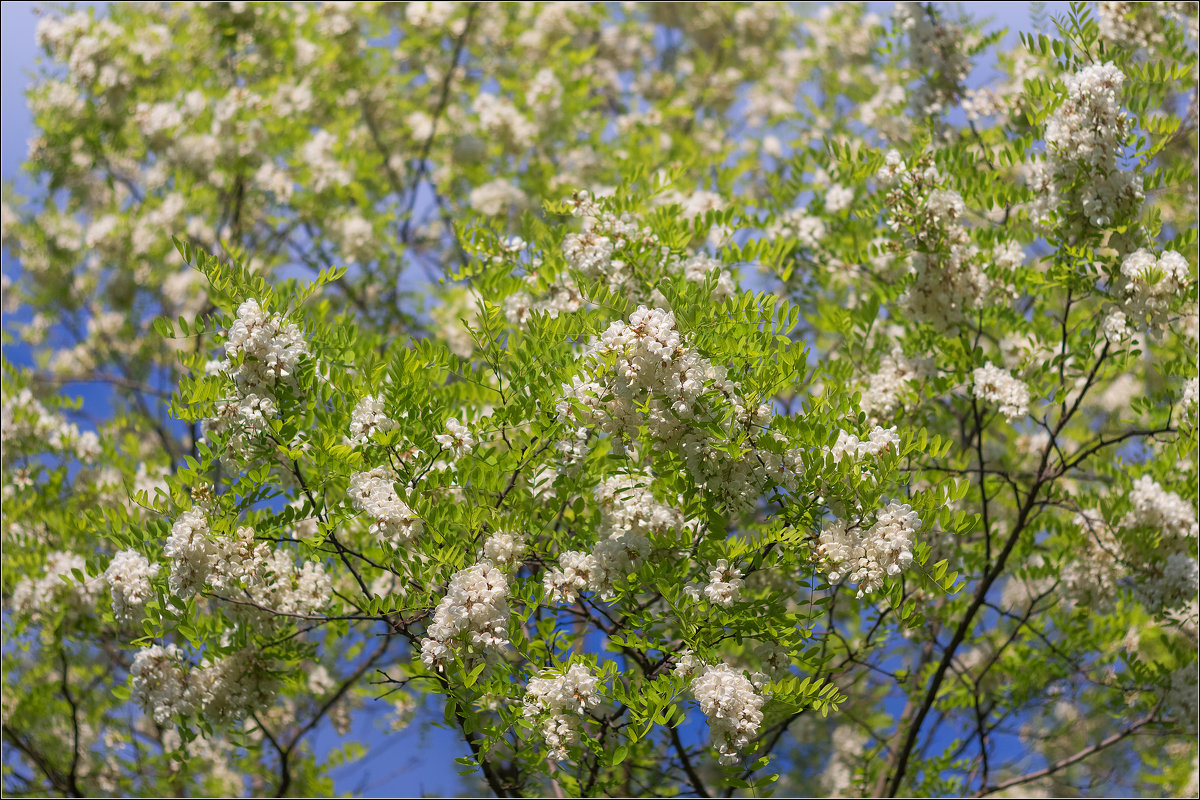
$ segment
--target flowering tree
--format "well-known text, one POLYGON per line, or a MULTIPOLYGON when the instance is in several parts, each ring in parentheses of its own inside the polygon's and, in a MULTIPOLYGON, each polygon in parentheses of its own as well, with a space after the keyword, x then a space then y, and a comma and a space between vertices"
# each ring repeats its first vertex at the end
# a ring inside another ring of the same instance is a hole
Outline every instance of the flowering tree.
POLYGON ((936 5, 899 4, 888 20, 855 5, 822 6, 809 18, 781 4, 141 4, 46 16, 37 32, 47 58, 29 97, 40 132, 29 152, 30 198, 6 189, 3 237, 21 272, 5 278, 5 345, 30 357, 3 361, 4 788, 11 794, 332 793, 331 771, 364 755, 350 724, 376 707, 452 728, 469 749, 463 772, 495 795, 728 795, 769 785, 806 794, 1195 793, 1197 748, 1196 5, 1081 4, 1013 48, 936 5), (333 753, 317 753, 312 734, 330 726, 345 736, 333 753), (106 387, 98 409, 72 399, 86 383, 106 387))

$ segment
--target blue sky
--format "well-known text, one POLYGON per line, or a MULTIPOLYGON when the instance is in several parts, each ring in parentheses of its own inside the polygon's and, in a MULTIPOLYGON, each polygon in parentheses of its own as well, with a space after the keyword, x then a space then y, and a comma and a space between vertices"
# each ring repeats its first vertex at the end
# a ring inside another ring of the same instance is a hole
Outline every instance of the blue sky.
MULTIPOLYGON (((364 762, 348 765, 334 772, 337 791, 376 796, 412 794, 446 795, 471 790, 461 784, 454 759, 466 754, 467 747, 451 732, 416 724, 397 734, 384 731, 379 723, 386 709, 380 708, 379 714, 363 713, 356 718, 349 740, 363 740, 372 751, 364 762)), ((0 64, 3 68, 0 77, 0 174, 6 184, 17 178, 19 166, 26 156, 27 142, 34 134, 31 116, 25 103, 24 92, 37 55, 34 33, 38 19, 30 3, 6 2, 0 6, 0 64)), ((1008 26, 1010 42, 1015 42, 1017 29, 1030 30, 1030 6, 1019 3, 964 3, 963 8, 974 17, 991 17, 994 27, 1008 26)), ((322 754, 343 740, 327 725, 317 731, 315 749, 322 754)), ((6 347, 6 356, 19 363, 29 363, 26 353, 6 347)), ((1068 3, 1046 3, 1047 14, 1065 14, 1068 3)), ((892 3, 869 3, 874 10, 886 15, 892 3)), ((5 253, 4 272, 12 276, 16 271, 5 253)), ((440 720, 441 714, 436 712, 427 716, 440 720)))

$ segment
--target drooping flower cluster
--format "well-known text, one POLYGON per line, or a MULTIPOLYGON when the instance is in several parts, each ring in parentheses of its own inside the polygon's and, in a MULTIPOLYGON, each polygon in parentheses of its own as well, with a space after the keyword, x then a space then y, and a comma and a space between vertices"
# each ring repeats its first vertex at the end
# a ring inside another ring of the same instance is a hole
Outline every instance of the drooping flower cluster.
POLYGON ((1118 107, 1117 93, 1124 81, 1124 74, 1109 61, 1104 64, 1093 64, 1066 78, 1066 97, 1047 121, 1045 131, 1047 158, 1045 162, 1030 165, 1027 182, 1037 195, 1030 212, 1035 221, 1045 219, 1052 210, 1064 208, 1070 219, 1078 218, 1075 225, 1087 224, 1094 228, 1105 228, 1121 224, 1135 215, 1144 199, 1142 179, 1137 172, 1122 169, 1120 163, 1124 142, 1131 130, 1132 118, 1118 107))
POLYGON ((1183 22, 1189 11, 1194 11, 1194 5, 1186 2, 1164 2, 1152 4, 1137 2, 1116 2, 1105 0, 1097 4, 1097 21, 1101 38, 1118 47, 1140 48, 1160 46, 1163 42, 1167 19, 1183 22))
POLYGON ((959 96, 970 67, 964 41, 964 33, 959 26, 947 23, 938 17, 932 8, 917 2, 903 2, 895 4, 896 29, 906 32, 909 37, 910 66, 923 77, 910 99, 914 110, 921 116, 940 114, 951 109, 959 96))
POLYGON ((350 443, 354 446, 362 445, 369 441, 376 432, 386 433, 395 427, 396 422, 387 416, 384 403, 381 397, 374 395, 365 395, 356 405, 352 412, 350 427, 350 443))
POLYGON ((634 572, 651 548, 649 535, 682 529, 685 523, 678 510, 657 500, 648 487, 652 480, 651 475, 627 473, 606 478, 595 488, 594 494, 601 513, 600 538, 591 553, 568 551, 559 556, 559 568, 548 570, 543 578, 546 594, 552 601, 573 602, 580 592, 591 591, 605 597, 611 596, 616 583, 634 572))
POLYGON ((385 467, 377 467, 367 472, 357 473, 351 476, 348 493, 354 507, 366 514, 370 522, 369 532, 396 547, 420 534, 423 529, 423 522, 404 501, 400 499, 396 491, 393 477, 385 467))
POLYGON ((573 664, 564 675, 546 675, 530 679, 525 695, 523 713, 526 719, 533 721, 539 719, 543 736, 549 749, 548 757, 552 760, 563 761, 568 757, 567 746, 578 741, 582 718, 588 710, 598 705, 601 699, 598 690, 598 678, 583 664, 573 664))
POLYGON ((1200 401, 1200 378, 1194 377, 1185 382, 1183 390, 1180 397, 1179 404, 1184 413, 1185 417, 1189 417, 1194 421, 1197 415, 1197 408, 1200 401))
POLYGON ((521 189, 502 177, 487 182, 473 189, 468 196, 468 202, 471 208, 480 213, 489 216, 493 216, 508 212, 511 209, 521 209, 528 203, 528 197, 521 189))
POLYGON ((819 217, 809 214, 805 208, 795 208, 781 213, 767 228, 766 232, 768 236, 774 237, 795 239, 801 248, 810 251, 815 251, 819 249, 826 234, 825 222, 819 217))
POLYGON ((1013 377, 1009 372, 988 362, 985 367, 978 368, 973 371, 972 392, 974 396, 987 403, 998 405, 1000 411, 1010 422, 1027 414, 1030 401, 1029 387, 1022 381, 1013 377))
POLYGON ((734 764, 738 762, 741 750, 748 746, 764 720, 761 708, 766 700, 755 691, 753 684, 740 672, 725 664, 703 666, 692 681, 691 691, 708 721, 712 743, 720 754, 719 760, 723 764, 734 764))
POLYGON ((278 383, 293 382, 298 362, 308 353, 306 340, 298 326, 287 322, 278 314, 268 315, 254 298, 243 302, 238 309, 237 318, 229 330, 225 346, 226 356, 222 369, 233 381, 239 397, 245 398, 254 395, 269 395, 278 383))
POLYGON ((1152 565, 1152 569, 1135 584, 1135 593, 1138 600, 1152 613, 1157 613, 1161 610, 1168 611, 1185 608, 1195 601, 1200 583, 1200 566, 1195 558, 1183 552, 1177 552, 1169 555, 1164 562, 1152 565))
POLYGON ((832 583, 845 578, 858 585, 858 598, 881 589, 885 578, 898 575, 910 566, 913 560, 913 536, 921 525, 921 520, 908 504, 889 503, 869 529, 837 519, 820 532, 817 554, 823 569, 832 583))
POLYGON ((1194 725, 1200 708, 1200 678, 1193 663, 1174 670, 1169 677, 1167 690, 1163 699, 1164 713, 1190 725, 1194 725))
POLYGON ((724 368, 713 363, 684 342, 671 311, 642 307, 631 315, 628 323, 616 321, 589 345, 582 358, 583 372, 566 385, 557 407, 560 421, 575 427, 594 427, 611 435, 637 437, 644 426, 656 450, 678 452, 695 482, 732 508, 747 508, 773 480, 791 486, 796 478, 784 467, 782 456, 758 445, 771 416, 770 405, 748 406, 724 368), (755 457, 735 457, 714 446, 713 435, 701 427, 703 422, 714 422, 727 429, 730 416, 745 433, 755 457))
POLYGON ((969 312, 981 307, 990 285, 987 276, 980 267, 978 248, 972 244, 965 223, 966 204, 959 193, 943 187, 946 177, 933 165, 920 170, 909 169, 896 151, 890 151, 877 176, 882 185, 890 186, 885 199, 889 210, 889 226, 894 230, 904 232, 904 245, 909 255, 909 271, 913 277, 900 302, 919 320, 944 330, 961 324, 969 312))
POLYGON ((231 378, 235 390, 234 395, 217 400, 214 417, 205 422, 205 436, 229 436, 226 446, 228 454, 236 456, 251 446, 254 440, 269 430, 269 421, 279 414, 275 396, 276 387, 283 385, 295 386, 295 371, 300 361, 307 353, 307 343, 299 327, 286 321, 278 314, 267 315, 256 300, 248 299, 239 306, 237 318, 229 330, 225 347, 226 358, 213 366, 231 378))
POLYGON ((860 408, 871 420, 882 420, 890 418, 901 406, 901 396, 911 390, 913 384, 922 381, 933 373, 932 359, 908 358, 899 347, 894 347, 890 354, 883 357, 878 370, 867 378, 867 385, 860 397, 860 408))
POLYGON ((9 461, 15 453, 26 451, 27 446, 48 447, 52 450, 69 452, 86 463, 92 461, 100 452, 98 435, 90 431, 81 433, 76 425, 68 421, 63 415, 47 409, 27 387, 13 394, 5 397, 0 409, 0 443, 5 444, 3 458, 9 461))
POLYGON ((451 456, 455 459, 461 458, 472 450, 477 443, 477 439, 469 428, 461 423, 457 418, 451 418, 446 421, 447 433, 436 435, 435 439, 440 446, 450 451, 451 456))
POLYGON ((601 513, 600 536, 611 538, 631 534, 643 536, 680 529, 686 523, 677 508, 656 499, 649 487, 653 479, 651 475, 643 473, 622 473, 602 480, 593 493, 601 513))
POLYGON ((262 606, 283 614, 310 615, 326 607, 332 595, 332 582, 322 563, 317 561, 304 561, 298 568, 290 551, 280 548, 273 552, 262 567, 263 579, 261 584, 250 590, 251 596, 262 606))
POLYGON ((737 288, 736 284, 731 273, 723 268, 721 262, 704 253, 698 253, 683 259, 678 259, 668 262, 668 269, 681 275, 684 279, 694 283, 704 283, 714 271, 717 276, 716 283, 709 297, 710 302, 719 303, 733 296, 737 288))
POLYGON ((194 697, 187 680, 192 668, 176 645, 153 645, 137 652, 130 670, 132 699, 160 725, 164 725, 173 717, 190 715, 194 710, 194 697))
POLYGON ((526 550, 525 543, 519 535, 505 531, 497 531, 487 538, 484 544, 484 557, 500 568, 507 568, 519 564, 526 550))
POLYGON ((510 589, 505 574, 486 560, 456 573, 452 577, 445 596, 435 610, 433 619, 421 644, 421 658, 429 668, 437 667, 457 655, 470 665, 481 659, 490 657, 508 645, 509 610, 507 601, 510 589))
POLYGON ((200 669, 188 675, 188 693, 192 696, 194 706, 203 712, 205 719, 217 725, 229 724, 267 706, 277 691, 279 683, 269 659, 253 647, 247 647, 217 659, 206 659, 200 669))
POLYGON ((1194 507, 1177 494, 1166 490, 1148 475, 1143 475, 1135 481, 1127 497, 1132 507, 1122 522, 1123 527, 1148 527, 1162 533, 1162 547, 1176 549, 1197 538, 1200 532, 1194 507))
POLYGON ((161 568, 158 563, 153 564, 142 554, 132 550, 122 550, 114 556, 105 572, 105 576, 111 587, 113 610, 115 617, 121 622, 139 622, 145 604, 153 595, 152 581, 161 568))
POLYGON ((652 231, 642 226, 631 214, 618 215, 602 210, 587 192, 579 192, 574 196, 572 215, 583 218, 583 232, 567 234, 563 241, 563 254, 569 266, 589 279, 605 281, 611 291, 636 291, 630 264, 636 259, 665 255, 666 251, 652 231))
POLYGON ((731 565, 726 559, 719 559, 709 572, 709 581, 704 587, 703 592, 710 602, 725 607, 731 606, 739 597, 744 584, 742 577, 743 573, 735 565, 731 565))
POLYGON ((835 462, 839 462, 847 455, 853 462, 877 457, 884 452, 898 453, 900 439, 895 426, 886 429, 877 425, 870 432, 865 440, 861 440, 855 435, 843 430, 839 432, 838 438, 829 452, 835 462))
POLYGON ((211 537, 208 520, 203 508, 197 505, 182 513, 176 520, 164 545, 164 554, 170 561, 169 589, 172 594, 184 598, 194 595, 207 580, 217 548, 211 537))
POLYGON ((1082 548, 1073 549, 1063 568, 1062 581, 1064 593, 1070 602, 1084 605, 1101 613, 1111 608, 1117 594, 1117 584, 1128 572, 1122 557, 1123 549, 1115 531, 1096 509, 1082 509, 1073 519, 1085 539, 1082 548))
MULTIPOLYGON (((169 588, 172 594, 188 598, 208 586, 223 596, 246 594, 261 608, 288 614, 310 614, 326 606, 332 594, 332 586, 321 562, 307 562, 297 566, 290 552, 282 548, 272 551, 265 542, 259 541, 253 528, 241 525, 232 535, 218 535, 210 529, 209 521, 202 506, 196 505, 178 517, 164 546, 164 554, 170 562, 169 588)), ((257 610, 251 614, 258 623, 272 618, 268 611, 257 610)), ((158 570, 155 564, 150 573, 151 578, 158 570)), ((114 605, 118 588, 114 583, 114 605)))
POLYGON ((99 577, 89 577, 86 573, 86 563, 83 557, 75 553, 63 551, 54 551, 47 556, 45 570, 40 578, 28 577, 21 579, 13 589, 12 603, 15 608, 35 618, 44 612, 65 609, 69 615, 89 615, 94 613, 96 603, 103 588, 103 579, 99 577), (72 575, 78 569, 84 576, 82 583, 72 575))
POLYGON ((1157 260, 1150 250, 1140 249, 1124 257, 1121 266, 1121 274, 1125 284, 1120 287, 1125 299, 1125 311, 1137 327, 1155 329, 1165 328, 1173 307, 1177 305, 1191 281, 1190 269, 1187 260, 1180 254, 1174 251, 1165 251, 1157 260))

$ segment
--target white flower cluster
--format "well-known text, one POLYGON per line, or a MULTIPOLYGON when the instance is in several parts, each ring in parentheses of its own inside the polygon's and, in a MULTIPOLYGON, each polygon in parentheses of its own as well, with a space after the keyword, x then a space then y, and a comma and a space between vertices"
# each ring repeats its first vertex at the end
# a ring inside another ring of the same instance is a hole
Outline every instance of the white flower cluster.
POLYGON ((1125 313, 1119 310, 1111 310, 1105 317, 1102 323, 1101 329, 1106 338, 1111 342, 1116 343, 1122 342, 1130 338, 1133 332, 1128 323, 1128 319, 1125 313))
POLYGON ((395 421, 387 416, 382 397, 368 394, 358 402, 352 412, 349 437, 351 445, 359 446, 369 442, 374 433, 379 432, 385 433, 393 429, 396 425, 395 421))
POLYGON ((1167 689, 1163 698, 1164 711, 1182 723, 1189 726, 1194 725, 1200 712, 1200 678, 1197 671, 1197 665, 1193 663, 1176 669, 1169 677, 1167 689))
MULTIPOLYGON (((538 299, 525 291, 518 291, 506 298, 504 307, 506 320, 519 327, 523 327, 532 312, 546 313, 552 319, 563 313, 572 313, 583 308, 585 303, 583 295, 571 274, 564 271, 557 276, 543 291, 537 291, 538 299)), ((539 280, 536 272, 525 276, 526 281, 533 290, 539 280)))
POLYGON ((600 535, 609 538, 631 534, 645 536, 654 533, 663 533, 682 528, 685 523, 679 510, 668 504, 658 501, 649 487, 654 477, 646 473, 622 473, 603 479, 593 492, 601 512, 600 535))
POLYGON ((703 592, 710 602, 723 607, 729 607, 739 598, 740 592, 744 585, 743 574, 736 566, 732 565, 725 559, 719 559, 709 572, 709 581, 704 587, 703 592))
POLYGON ((39 578, 27 577, 20 580, 13 589, 12 604, 15 609, 36 618, 46 611, 54 611, 65 608, 70 615, 89 615, 93 613, 103 586, 103 579, 99 577, 88 577, 86 573, 86 562, 81 555, 64 551, 55 551, 48 554, 44 574, 39 578), (73 569, 84 573, 84 579, 81 583, 73 577, 73 569))
POLYGON ((1196 600, 1200 579, 1200 566, 1195 559, 1185 553, 1177 552, 1169 555, 1164 563, 1152 565, 1153 571, 1141 577, 1134 585, 1137 598, 1151 613, 1156 613, 1160 610, 1172 610, 1185 608, 1196 600))
MULTIPOLYGON (((178 517, 164 546, 164 554, 170 561, 169 589, 176 596, 188 597, 208 586, 227 594, 245 592, 264 609, 291 614, 310 614, 326 606, 332 594, 332 586, 322 564, 308 561, 298 568, 291 555, 284 548, 272 552, 265 543, 257 541, 253 527, 240 526, 232 536, 213 535, 203 507, 196 505, 178 517)), ((259 621, 271 618, 269 611, 259 611, 254 618, 259 621)), ((114 602, 118 588, 114 583, 114 602)), ((155 564, 151 577, 158 571, 155 564)))
POLYGON ((538 131, 537 126, 524 116, 508 99, 484 92, 478 95, 473 102, 473 110, 478 116, 480 129, 491 136, 504 142, 516 149, 525 149, 536 139, 538 131))
POLYGON ((173 717, 190 715, 194 710, 193 694, 187 681, 192 668, 176 645, 154 645, 137 652, 130 670, 132 699, 160 725, 164 725, 173 717))
POLYGON ((951 109, 969 72, 970 64, 966 51, 963 30, 958 26, 945 23, 937 17, 931 6, 916 2, 896 3, 894 13, 897 29, 909 35, 909 58, 911 67, 924 77, 911 98, 914 111, 923 116, 940 114, 951 109))
POLYGON ((1179 404, 1185 415, 1190 417, 1195 421, 1198 404, 1200 401, 1200 378, 1192 377, 1185 382, 1180 399, 1179 404))
POLYGON ((283 614, 309 615, 326 608, 332 596, 332 582, 321 562, 305 561, 298 568, 290 552, 281 548, 274 551, 262 567, 263 581, 249 589, 256 603, 283 614))
POLYGON ((1172 307, 1184 294, 1191 281, 1190 267, 1185 257, 1174 251, 1165 251, 1157 260, 1153 253, 1145 249, 1140 249, 1124 257, 1121 266, 1121 276, 1126 280, 1121 290, 1125 298, 1125 308, 1134 325, 1159 329, 1166 327, 1172 307))
POLYGON ((176 646, 155 645, 138 651, 130 671, 133 699, 161 726, 173 717, 186 716, 199 710, 210 723, 221 725, 226 724, 265 707, 274 695, 278 682, 272 673, 271 664, 257 651, 246 648, 215 660, 206 660, 201 669, 195 670, 176 646))
POLYGON ((1194 4, 1187 2, 1164 2, 1149 4, 1138 2, 1114 2, 1106 0, 1097 4, 1097 20, 1101 38, 1118 47, 1143 48, 1163 45, 1165 38, 1166 20, 1171 19, 1181 23, 1187 18, 1188 12, 1194 9, 1194 4))
POLYGON ((889 355, 883 357, 878 370, 867 378, 867 388, 861 393, 859 408, 871 420, 880 420, 890 418, 901 406, 901 395, 909 391, 914 383, 926 380, 933 372, 932 359, 908 358, 899 347, 895 347, 889 355))
POLYGON ((400 499, 395 489, 393 477, 385 467, 377 467, 367 472, 356 473, 351 476, 348 493, 354 507, 366 514, 370 522, 369 531, 383 541, 396 546, 420 534, 423 529, 423 522, 404 501, 400 499))
POLYGON ((340 253, 346 260, 360 263, 369 261, 376 252, 375 236, 372 224, 359 214, 348 214, 335 221, 329 229, 332 238, 336 243, 340 253))
POLYGON ((649 535, 681 529, 685 523, 678 510, 656 500, 648 487, 653 478, 645 474, 621 474, 603 480, 593 492, 601 512, 600 538, 591 553, 568 551, 560 555, 558 568, 548 570, 542 579, 548 599, 558 602, 574 602, 581 591, 592 591, 604 597, 611 596, 617 582, 629 576, 651 550, 649 535))
POLYGON ((750 677, 753 684, 761 691, 766 684, 783 679, 790 675, 791 665, 791 658, 787 649, 776 641, 771 640, 759 643, 753 649, 753 653, 762 664, 762 671, 752 673, 750 677))
POLYGON ((963 221, 966 213, 965 203, 958 192, 941 187, 945 177, 933 165, 920 170, 910 170, 896 151, 890 151, 877 175, 881 184, 891 187, 885 200, 890 210, 889 228, 906 231, 905 249, 909 254, 909 271, 914 277, 900 301, 919 320, 944 330, 961 324, 969 311, 980 308, 990 287, 988 279, 979 264, 979 249, 973 245, 963 221))
POLYGON ((27 387, 14 394, 6 396, 0 406, 0 444, 5 445, 5 459, 11 458, 22 445, 34 445, 58 451, 68 451, 84 462, 93 461, 100 452, 99 437, 93 432, 89 431, 81 433, 76 425, 68 421, 61 415, 46 408, 27 387))
POLYGON ((988 362, 985 367, 978 368, 973 371, 972 392, 974 396, 987 403, 997 404, 1001 413, 1010 421, 1026 415, 1030 401, 1030 392, 1028 386, 1022 381, 1014 377, 1006 370, 988 362))
POLYGON ((153 595, 152 580, 156 577, 160 569, 160 564, 153 564, 142 554, 132 550, 122 550, 114 556, 104 574, 111 588, 113 612, 118 621, 139 623, 146 603, 153 595))
POLYGON ((549 750, 548 758, 555 761, 563 761, 568 757, 567 746, 579 740, 581 718, 587 711, 600 703, 597 678, 583 664, 574 664, 562 675, 552 675, 530 678, 525 695, 523 714, 527 720, 541 720, 542 733, 549 750))
POLYGON ((649 228, 642 227, 630 214, 617 215, 601 210, 588 193, 580 191, 574 198, 572 212, 574 216, 583 218, 583 232, 567 234, 563 241, 563 253, 568 265, 590 279, 605 280, 612 291, 632 290, 632 274, 629 270, 629 261, 636 257, 657 254, 665 256, 667 252, 649 228), (624 254, 624 258, 617 258, 617 254, 624 254))
POLYGON ((273 673, 272 664, 257 650, 247 647, 215 660, 206 660, 199 671, 188 674, 188 691, 194 699, 193 703, 203 714, 205 719, 217 725, 225 725, 266 707, 273 697, 278 687, 278 680, 273 673))
POLYGON ((810 214, 803 208, 794 208, 781 213, 767 226, 766 233, 770 237, 795 239, 803 249, 811 251, 818 250, 826 234, 826 228, 823 220, 810 214))
POLYGON ((868 435, 867 439, 861 440, 855 435, 843 430, 839 432, 838 438, 829 452, 835 462, 839 462, 848 455, 852 461, 859 461, 869 458, 876 458, 885 451, 889 451, 894 454, 898 453, 900 440, 895 427, 886 428, 876 425, 868 435))
POLYGON ((508 568, 519 564, 526 550, 525 544, 520 535, 505 531, 497 531, 488 537, 484 543, 484 557, 500 568, 508 568))
POLYGON ((469 428, 461 423, 458 419, 451 417, 446 422, 447 433, 436 435, 435 440, 441 447, 449 450, 452 457, 458 459, 469 453, 477 445, 477 440, 469 428))
POLYGON ((308 184, 314 192, 321 192, 327 189, 349 184, 352 180, 351 174, 338 160, 333 151, 338 138, 327 131, 319 130, 299 149, 300 161, 309 171, 311 177, 308 184))
POLYGON ((508 632, 509 612, 507 600, 510 591, 507 579, 502 570, 485 561, 455 573, 452 577, 445 596, 435 610, 433 619, 421 644, 421 659, 429 667, 439 666, 457 655, 470 665, 481 657, 485 657, 509 645, 508 632))
POLYGON ((860 527, 841 520, 834 521, 820 532, 817 554, 830 582, 837 582, 844 576, 858 585, 858 598, 881 589, 886 576, 897 576, 913 562, 912 548, 914 535, 921 525, 921 520, 907 504, 890 503, 878 516, 875 524, 865 531, 860 527))
POLYGON ((197 505, 182 513, 176 520, 164 545, 164 555, 170 560, 171 564, 168 586, 172 594, 184 598, 191 596, 201 589, 207 580, 217 549, 210 532, 208 520, 203 508, 197 505))
POLYGON ((468 197, 468 203, 472 209, 482 214, 490 216, 498 215, 505 212, 511 208, 519 209, 524 207, 528 201, 526 194, 518 187, 503 178, 497 178, 472 189, 468 197))
POLYGON ((721 262, 703 253, 697 253, 685 259, 677 259, 669 262, 668 267, 672 272, 677 272, 690 282, 702 284, 707 281, 710 275, 716 272, 717 280, 709 299, 713 303, 719 303, 733 296, 737 288, 731 273, 723 268, 721 262))
POLYGON ((1118 582, 1128 573, 1122 559, 1122 546, 1115 532, 1096 509, 1083 509, 1073 518, 1084 537, 1084 546, 1072 551, 1063 568, 1062 577, 1064 594, 1072 602, 1084 605, 1100 613, 1111 609, 1117 593, 1118 582))
POLYGON ((1167 548, 1177 548, 1200 535, 1195 508, 1176 493, 1168 492, 1148 475, 1143 475, 1135 481, 1127 497, 1132 507, 1122 522, 1122 527, 1133 527, 1146 526, 1162 533, 1162 547, 1167 548))
POLYGON ((695 482, 732 508, 748 508, 772 480, 794 489, 795 477, 784 468, 782 456, 759 446, 759 439, 771 416, 771 408, 765 404, 748 408, 724 370, 684 343, 671 311, 641 307, 631 315, 628 323, 614 322, 601 336, 590 343, 582 358, 583 373, 563 388, 563 396, 557 406, 560 421, 578 427, 594 426, 604 433, 637 437, 644 426, 656 449, 678 452, 695 482), (754 457, 736 458, 714 446, 711 436, 699 423, 710 420, 727 427, 730 414, 748 437, 748 444, 755 449, 754 457))
POLYGON ((301 330, 294 324, 288 323, 278 314, 267 315, 256 300, 248 299, 239 306, 236 319, 228 333, 225 347, 227 356, 221 367, 232 379, 240 397, 270 393, 278 383, 292 380, 298 363, 307 353, 307 343, 301 330))
POLYGON ((256 300, 250 299, 239 306, 237 319, 230 329, 226 344, 226 359, 215 365, 217 370, 224 372, 234 381, 235 394, 216 402, 216 415, 205 422, 205 437, 231 434, 227 444, 227 454, 239 455, 252 446, 254 440, 269 429, 269 420, 278 415, 278 409, 272 396, 279 383, 294 385, 294 372, 299 360, 307 354, 307 345, 302 333, 296 325, 287 323, 278 315, 266 315, 256 300))
POLYGON ((1124 141, 1131 129, 1133 119, 1117 105, 1117 92, 1124 80, 1124 74, 1110 62, 1087 66, 1066 79, 1067 96, 1046 122, 1047 163, 1033 165, 1026 183, 1039 194, 1031 210, 1035 219, 1045 218, 1051 209, 1065 207, 1095 228, 1103 228, 1121 224, 1133 216, 1144 199, 1141 175, 1121 169, 1119 162, 1124 141))
POLYGON ((740 672, 725 664, 703 666, 691 683, 691 691, 708 721, 713 746, 719 751, 721 764, 734 764, 738 762, 741 750, 748 746, 764 720, 761 709, 766 699, 755 691, 753 684, 740 672))

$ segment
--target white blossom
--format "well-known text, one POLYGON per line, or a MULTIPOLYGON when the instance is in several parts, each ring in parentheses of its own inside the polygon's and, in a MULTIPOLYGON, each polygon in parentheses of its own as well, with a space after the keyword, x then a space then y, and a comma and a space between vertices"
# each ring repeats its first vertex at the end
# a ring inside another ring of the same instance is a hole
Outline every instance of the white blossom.
POLYGON ((713 604, 729 607, 739 598, 740 592, 744 585, 742 578, 742 573, 736 566, 732 566, 726 559, 719 559, 709 572, 709 582, 704 586, 703 593, 713 604))
POLYGON ((915 512, 906 504, 889 503, 885 509, 878 514, 877 521, 867 530, 842 520, 836 520, 823 527, 819 537, 818 556, 830 582, 837 582, 844 577, 858 585, 858 598, 881 589, 885 578, 898 575, 910 566, 913 560, 913 537, 922 523, 915 512))
POLYGON ((352 503, 356 509, 365 513, 370 522, 369 531, 384 541, 396 546, 420 534, 423 529, 423 523, 408 505, 398 496, 392 475, 383 467, 378 467, 367 472, 357 473, 351 476, 348 493, 352 503))
POLYGON ((456 459, 461 458, 472 450, 477 443, 477 439, 468 427, 464 425, 456 418, 451 417, 446 422, 447 433, 434 436, 436 442, 451 453, 452 457, 456 459))
POLYGON ((719 751, 721 764, 736 764, 740 757, 740 751, 747 747, 762 724, 763 716, 761 709, 766 699, 755 691, 753 684, 740 672, 725 664, 702 667, 691 683, 691 692, 708 720, 713 746, 719 751))
POLYGON ((387 416, 383 399, 379 396, 368 394, 359 400, 352 412, 351 416, 349 441, 354 446, 360 446, 370 441, 371 437, 377 432, 385 433, 393 429, 396 425, 395 421, 387 416))
POLYGON ((1030 401, 1030 394, 1027 384, 1013 377, 1009 372, 988 362, 986 366, 973 370, 972 394, 984 402, 998 405, 1000 411, 1008 421, 1027 415, 1030 401))
POLYGON ((154 645, 137 652, 130 673, 133 700, 155 719, 159 725, 164 725, 173 717, 190 715, 195 709, 194 698, 188 680, 192 668, 176 645, 154 645))
POLYGON ((578 741, 582 716, 600 703, 597 678, 583 664, 574 664, 562 675, 548 674, 530 679, 525 693, 523 713, 526 719, 533 721, 539 720, 543 736, 549 749, 549 759, 557 761, 567 760, 567 746, 578 741))
POLYGON ((508 579, 498 568, 485 561, 455 573, 452 577, 445 596, 434 611, 434 616, 421 643, 421 658, 428 667, 441 669, 441 664, 456 654, 469 664, 475 659, 493 654, 509 645, 508 634, 509 611, 507 602, 509 591, 508 579))
POLYGON ((160 565, 151 563, 144 555, 132 550, 122 550, 114 556, 105 572, 105 576, 111 588, 114 615, 118 620, 128 622, 139 622, 145 604, 153 595, 152 581, 159 571, 160 565))
POLYGON ((1151 527, 1162 534, 1164 547, 1178 547, 1190 540, 1195 540, 1200 531, 1194 506, 1176 493, 1167 491, 1149 475, 1143 475, 1135 481, 1127 496, 1132 508, 1121 523, 1123 527, 1151 527))

